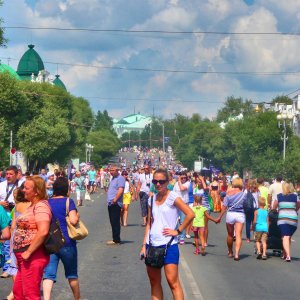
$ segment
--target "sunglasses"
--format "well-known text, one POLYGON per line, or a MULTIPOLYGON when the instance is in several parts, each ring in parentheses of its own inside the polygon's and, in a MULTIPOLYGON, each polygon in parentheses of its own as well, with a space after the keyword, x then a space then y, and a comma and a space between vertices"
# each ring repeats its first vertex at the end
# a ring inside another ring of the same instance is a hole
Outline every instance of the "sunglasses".
POLYGON ((156 185, 159 183, 161 185, 165 184, 167 181, 168 180, 159 180, 153 179, 152 182, 155 186, 156 185))

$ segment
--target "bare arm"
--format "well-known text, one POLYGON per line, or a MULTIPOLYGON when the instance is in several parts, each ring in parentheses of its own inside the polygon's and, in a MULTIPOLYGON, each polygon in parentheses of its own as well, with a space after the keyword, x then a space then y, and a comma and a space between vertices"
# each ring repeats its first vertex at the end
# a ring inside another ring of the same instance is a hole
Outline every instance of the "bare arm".
POLYGON ((140 257, 142 254, 145 258, 146 256, 146 243, 147 237, 149 234, 150 227, 151 215, 151 207, 148 207, 148 211, 147 222, 145 229, 145 230, 142 246, 140 253, 140 257))
POLYGON ((206 218, 216 223, 218 222, 218 219, 216 219, 210 216, 206 210, 205 213, 206 218))
POLYGON ((2 230, 1 233, 0 240, 9 240, 11 236, 10 227, 8 226, 2 230))
MULTIPOLYGON (((182 199, 178 197, 174 202, 174 205, 185 214, 185 218, 183 222, 178 228, 178 230, 182 232, 194 218, 195 216, 194 212, 192 210, 189 206, 184 203, 182 199)), ((163 231, 163 235, 168 236, 175 236, 179 235, 178 231, 174 229, 166 228, 163 231)))
POLYGON ((275 211, 278 207, 278 200, 274 200, 273 204, 273 208, 275 211))
POLYGON ((180 176, 178 179, 178 184, 180 191, 182 191, 187 190, 187 186, 183 184, 182 185, 181 178, 180 176))
POLYGON ((79 215, 77 211, 76 210, 72 210, 70 211, 69 212, 69 218, 70 222, 72 225, 76 225, 78 223, 79 219, 79 215))
POLYGON ((216 220, 218 221, 216 222, 220 222, 223 216, 224 215, 228 208, 226 206, 222 205, 222 207, 221 212, 219 216, 216 220))

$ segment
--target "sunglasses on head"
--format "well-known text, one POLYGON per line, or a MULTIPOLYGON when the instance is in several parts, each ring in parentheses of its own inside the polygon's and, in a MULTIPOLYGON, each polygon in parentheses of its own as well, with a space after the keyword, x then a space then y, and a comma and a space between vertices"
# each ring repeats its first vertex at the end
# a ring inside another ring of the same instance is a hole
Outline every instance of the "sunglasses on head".
POLYGON ((153 179, 152 182, 155 186, 156 185, 159 183, 161 185, 165 184, 167 181, 168 180, 159 180, 153 179))

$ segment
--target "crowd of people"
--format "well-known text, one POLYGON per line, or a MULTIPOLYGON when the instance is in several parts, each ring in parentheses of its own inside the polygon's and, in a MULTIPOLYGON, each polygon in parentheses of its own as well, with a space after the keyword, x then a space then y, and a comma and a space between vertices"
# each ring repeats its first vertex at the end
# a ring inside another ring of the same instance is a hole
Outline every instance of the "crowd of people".
POLYGON ((179 255, 179 248, 185 245, 187 239, 194 238, 194 255, 206 255, 209 233, 209 221, 219 224, 226 213, 227 245, 227 255, 235 261, 239 261, 242 248, 244 223, 246 242, 250 243, 251 239, 255 242, 257 259, 267 260, 268 240, 271 234, 270 225, 270 214, 276 215, 276 226, 280 234, 280 244, 277 250, 282 250, 282 259, 286 262, 291 262, 291 238, 297 228, 300 203, 299 198, 292 183, 285 182, 279 175, 270 186, 263 178, 242 180, 236 172, 232 175, 214 174, 181 171, 159 167, 154 168, 146 161, 139 166, 111 165, 97 169, 93 166, 83 172, 75 170, 69 179, 63 170, 56 170, 48 173, 43 169, 40 174, 23 176, 22 172, 13 165, 6 169, 5 178, 0 184, 0 223, 2 248, 3 266, 2 278, 13 277, 13 289, 6 299, 40 299, 40 286, 42 281, 44 299, 51 299, 51 291, 55 282, 59 260, 63 264, 66 276, 75 299, 80 299, 80 292, 77 267, 78 261, 76 241, 69 238, 66 221, 66 204, 69 200, 69 216, 72 224, 77 224, 79 217, 77 210, 91 195, 101 189, 106 191, 108 214, 112 231, 112 239, 106 242, 108 246, 122 245, 121 234, 122 226, 126 227, 130 222, 130 206, 133 200, 140 202, 141 226, 146 228, 140 251, 141 259, 145 259, 153 299, 163 299, 163 292, 161 282, 161 268, 154 266, 150 259, 150 250, 164 248, 163 263, 166 278, 175 299, 183 299, 183 292, 178 273, 179 255), (59 252, 49 255, 43 245, 54 217, 58 219, 66 242, 59 252), (76 203, 68 197, 72 191, 76 194, 76 203))
POLYGON ((66 211, 71 224, 75 226, 79 220, 79 215, 74 201, 69 199, 70 189, 70 183, 64 170, 58 170, 54 173, 46 174, 44 169, 40 174, 23 176, 21 171, 15 166, 9 166, 5 172, 5 180, 0 183, 0 254, 3 271, 1 278, 12 278, 12 290, 6 299, 27 300, 34 300, 41 299, 40 287, 42 281, 44 299, 51 300, 51 290, 55 281, 59 261, 61 261, 65 270, 65 275, 69 283, 75 299, 80 300, 80 292, 77 265, 78 259, 76 241, 71 239, 68 232, 66 218, 66 211), (46 252, 45 243, 49 235, 50 226, 56 220, 58 221, 63 237, 64 244, 54 253, 46 252))

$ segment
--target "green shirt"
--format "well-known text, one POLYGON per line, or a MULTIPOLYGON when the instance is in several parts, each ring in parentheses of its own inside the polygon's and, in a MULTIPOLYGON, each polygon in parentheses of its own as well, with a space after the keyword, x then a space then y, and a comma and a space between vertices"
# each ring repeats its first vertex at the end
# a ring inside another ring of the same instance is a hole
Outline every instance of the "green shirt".
POLYGON ((205 218, 205 213, 207 210, 207 208, 203 206, 193 206, 192 209, 195 214, 195 219, 194 217, 193 224, 191 224, 195 227, 204 227, 205 225, 205 221, 204 216, 205 218))

